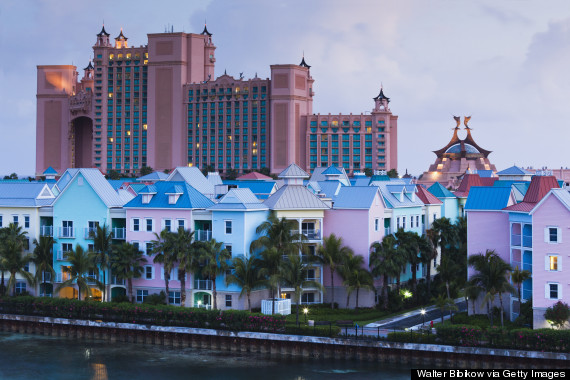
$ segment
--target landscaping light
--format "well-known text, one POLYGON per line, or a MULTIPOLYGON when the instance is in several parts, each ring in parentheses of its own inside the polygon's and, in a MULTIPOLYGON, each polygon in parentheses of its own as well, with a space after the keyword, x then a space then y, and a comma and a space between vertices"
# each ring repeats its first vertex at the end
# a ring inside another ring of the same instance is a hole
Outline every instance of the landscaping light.
POLYGON ((198 307, 199 309, 201 306, 202 301, 200 300, 197 301, 198 307))
POLYGON ((403 293, 404 298, 410 298, 412 297, 412 293, 410 291, 406 290, 403 293))
POLYGON ((305 323, 307 323, 307 315, 309 311, 309 310, 306 306, 303 310, 303 312, 305 316, 305 323))
POLYGON ((421 309, 420 312, 422 316, 422 327, 424 326, 425 322, 425 317, 426 311, 425 309, 421 309))

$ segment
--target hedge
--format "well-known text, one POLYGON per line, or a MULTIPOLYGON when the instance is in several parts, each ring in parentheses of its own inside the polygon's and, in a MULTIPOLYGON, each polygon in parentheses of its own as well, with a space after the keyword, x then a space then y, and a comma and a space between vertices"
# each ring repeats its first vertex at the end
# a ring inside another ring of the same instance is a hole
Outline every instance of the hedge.
POLYGON ((285 328, 285 316, 271 316, 256 314, 251 314, 247 311, 228 310, 230 311, 210 310, 198 308, 184 308, 175 306, 136 304, 124 303, 120 304, 91 301, 83 301, 59 298, 27 297, 0 297, 0 313, 17 314, 89 320, 99 320, 111 322, 146 324, 169 326, 221 329, 235 331, 250 331, 283 332, 285 328))
POLYGON ((393 332, 389 333, 386 340, 392 342, 415 343, 436 343, 436 337, 432 333, 428 331, 424 332, 418 332, 413 331, 409 332, 393 332))

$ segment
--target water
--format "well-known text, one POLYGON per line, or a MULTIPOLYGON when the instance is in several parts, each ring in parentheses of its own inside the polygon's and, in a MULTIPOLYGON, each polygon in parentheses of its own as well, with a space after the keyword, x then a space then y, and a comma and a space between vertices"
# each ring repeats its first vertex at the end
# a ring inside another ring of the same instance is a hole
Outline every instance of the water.
POLYGON ((410 379, 410 368, 377 363, 357 362, 358 361, 303 360, 287 357, 280 360, 253 353, 232 353, 210 350, 186 348, 170 348, 159 346, 123 343, 111 343, 104 341, 83 341, 54 337, 6 333, 0 333, 0 379, 38 380, 43 379, 91 379, 95 380, 116 379, 136 380, 141 379, 230 379, 299 380, 326 379, 338 380, 351 379, 410 379))

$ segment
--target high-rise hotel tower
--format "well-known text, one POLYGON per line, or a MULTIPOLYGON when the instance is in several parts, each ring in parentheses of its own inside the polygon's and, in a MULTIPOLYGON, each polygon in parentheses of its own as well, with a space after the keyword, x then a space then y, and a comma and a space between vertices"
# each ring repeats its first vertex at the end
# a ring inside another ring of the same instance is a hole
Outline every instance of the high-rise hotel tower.
POLYGON ((209 166, 220 171, 235 169, 239 171, 269 168, 273 172, 279 172, 293 162, 308 170, 320 166, 341 165, 348 171, 397 168, 397 117, 389 110, 389 100, 381 90, 370 113, 353 115, 329 114, 313 114, 312 106, 314 81, 310 74, 310 67, 303 58, 300 64, 279 64, 271 66, 271 78, 235 78, 225 73, 217 78, 214 74, 215 50, 211 34, 205 26, 201 34, 173 33, 148 34, 148 45, 130 48, 122 29, 112 44, 109 33, 103 27, 93 47, 94 60, 85 67, 81 80, 74 65, 38 65, 37 80, 37 138, 36 175, 51 166, 59 172, 71 167, 96 167, 104 172, 115 170, 124 173, 136 173, 145 165, 160 171, 186 165, 209 166))

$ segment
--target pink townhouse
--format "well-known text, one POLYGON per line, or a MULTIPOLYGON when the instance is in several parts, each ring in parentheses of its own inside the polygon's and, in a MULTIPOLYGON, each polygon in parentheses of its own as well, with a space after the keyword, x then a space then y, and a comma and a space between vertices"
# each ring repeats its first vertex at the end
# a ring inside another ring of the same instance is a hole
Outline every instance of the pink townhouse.
POLYGON ((570 281, 569 270, 564 271, 564 264, 570 257, 570 195, 567 189, 554 188, 533 208, 530 214, 532 218, 532 236, 533 240, 532 263, 532 288, 533 328, 551 327, 544 316, 545 310, 560 301, 570 304, 570 281))
MULTIPOLYGON (((342 238, 343 245, 351 248, 355 254, 363 256, 364 260, 364 267, 368 269, 369 265, 370 246, 375 242, 383 239, 385 232, 384 215, 385 203, 377 186, 341 186, 332 197, 332 208, 324 211, 324 224, 323 229, 325 238, 333 234, 338 237, 342 238)), ((323 284, 326 290, 325 295, 325 302, 337 302, 344 307, 346 298, 346 289, 342 284, 342 280, 337 273, 334 278, 335 300, 330 299, 331 280, 329 267, 323 267, 323 284)), ((374 291, 360 291, 359 300, 359 307, 371 307, 375 305, 374 291)), ((355 306, 355 296, 350 299, 350 308, 355 306)))
MULTIPOLYGON (((163 265, 153 263, 154 256, 152 252, 153 241, 157 239, 157 235, 164 229, 175 232, 179 227, 195 231, 195 239, 208 241, 211 237, 211 212, 205 210, 214 204, 210 199, 185 182, 159 181, 152 185, 145 186, 134 199, 125 205, 127 226, 127 241, 137 246, 144 252, 147 261, 141 278, 133 281, 133 289, 137 302, 143 302, 148 295, 158 293, 165 288, 163 265)), ((170 304, 180 304, 182 291, 187 293, 186 299, 190 301, 194 286, 190 273, 186 275, 186 288, 182 290, 178 276, 178 271, 176 267, 170 275, 169 290, 168 296, 170 304)))

